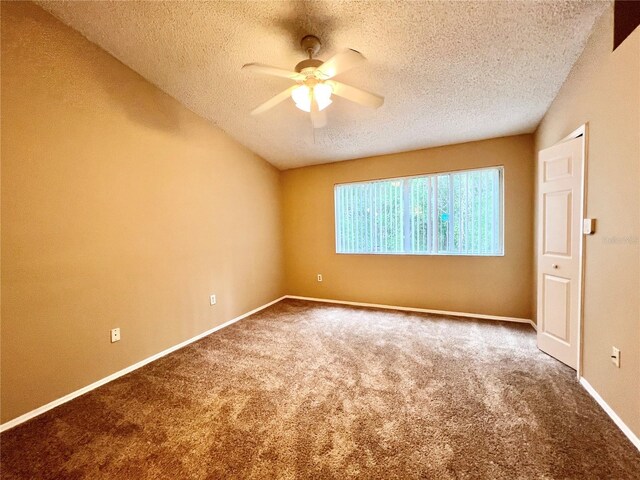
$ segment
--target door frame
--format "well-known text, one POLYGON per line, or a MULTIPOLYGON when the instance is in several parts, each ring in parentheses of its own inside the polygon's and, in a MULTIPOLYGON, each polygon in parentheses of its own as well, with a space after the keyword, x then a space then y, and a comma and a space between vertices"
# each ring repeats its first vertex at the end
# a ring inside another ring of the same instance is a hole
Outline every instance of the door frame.
MULTIPOLYGON (((586 215, 587 185, 588 147, 588 122, 571 132, 571 133, 552 145, 553 146, 581 137, 582 137, 582 170, 580 208, 580 217, 581 221, 579 233, 579 259, 578 263, 579 269, 578 279, 579 297, 578 307, 577 358, 577 367, 576 369, 578 381, 582 376, 583 342, 583 323, 585 270, 584 266, 585 262, 585 245, 582 221, 586 215)), ((537 231, 541 233, 540 217, 536 214, 537 231)), ((536 202, 539 206, 539 198, 537 194, 536 202)), ((536 297, 538 294, 538 285, 536 288, 536 297)), ((538 261, 536 249, 536 266, 538 261)), ((538 171, 536 171, 536 179, 538 175, 538 171)), ((536 239, 539 243, 540 238, 536 239)))

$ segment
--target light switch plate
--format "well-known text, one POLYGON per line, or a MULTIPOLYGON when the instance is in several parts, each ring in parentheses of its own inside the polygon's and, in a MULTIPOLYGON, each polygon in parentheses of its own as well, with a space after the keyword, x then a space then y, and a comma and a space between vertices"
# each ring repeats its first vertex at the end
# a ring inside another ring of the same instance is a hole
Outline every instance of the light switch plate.
POLYGON ((215 305, 217 302, 216 295, 210 295, 210 305, 215 305))
POLYGON ((616 347, 612 347, 611 360, 614 365, 618 368, 620 368, 620 350, 616 347))
POLYGON ((595 233, 595 219, 590 218, 586 218, 584 219, 583 220, 583 234, 588 235, 595 233))

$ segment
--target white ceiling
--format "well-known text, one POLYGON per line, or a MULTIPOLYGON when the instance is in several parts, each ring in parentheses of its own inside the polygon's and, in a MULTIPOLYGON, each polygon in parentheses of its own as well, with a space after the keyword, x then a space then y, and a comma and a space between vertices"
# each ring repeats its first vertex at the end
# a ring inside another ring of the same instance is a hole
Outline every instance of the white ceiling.
POLYGON ((279 1, 152 2, 126 1, 36 2, 187 106, 281 169, 534 131, 583 48, 596 19, 611 3, 599 1, 474 1, 377 1, 368 2, 342 1, 295 2, 279 1), (329 126, 313 132, 307 115, 288 101, 255 118, 248 113, 256 106, 290 85, 287 79, 254 75, 240 69, 244 63, 259 62, 290 69, 305 56, 298 47, 300 38, 306 34, 317 34, 324 44, 318 58, 325 59, 346 46, 358 50, 368 58, 368 62, 336 78, 385 96, 385 103, 379 110, 370 110, 336 97, 328 110, 329 126))

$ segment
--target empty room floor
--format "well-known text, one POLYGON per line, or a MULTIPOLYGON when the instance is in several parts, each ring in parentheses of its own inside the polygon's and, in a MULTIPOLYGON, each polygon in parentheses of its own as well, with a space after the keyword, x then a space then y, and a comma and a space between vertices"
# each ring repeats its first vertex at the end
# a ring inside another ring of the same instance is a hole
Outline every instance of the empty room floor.
POLYGON ((288 299, 0 435, 2 478, 434 478, 582 478, 639 478, 640 454, 575 380, 575 372, 537 350, 534 331, 527 325, 342 306, 288 299))

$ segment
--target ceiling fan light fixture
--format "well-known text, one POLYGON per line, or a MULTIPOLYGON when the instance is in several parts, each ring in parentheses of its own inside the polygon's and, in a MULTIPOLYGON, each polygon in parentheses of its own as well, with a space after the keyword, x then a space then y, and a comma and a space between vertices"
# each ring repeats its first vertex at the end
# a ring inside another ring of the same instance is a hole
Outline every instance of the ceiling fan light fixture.
POLYGON ((320 111, 322 110, 332 103, 331 97, 332 93, 332 89, 331 86, 325 83, 319 83, 314 86, 314 96, 318 104, 318 107, 320 111))
POLYGON ((310 89, 305 85, 300 85, 292 90, 291 96, 297 107, 303 111, 310 112, 310 106, 311 102, 310 97, 310 89))
MULTIPOLYGON (((300 85, 292 90, 291 96, 296 105, 296 107, 303 111, 307 112, 311 112, 311 89, 306 85, 300 85)), ((313 96, 316 100, 318 104, 318 109, 321 111, 332 103, 331 97, 332 89, 328 84, 318 83, 313 88, 313 96)))
POLYGON ((296 83, 281 92, 251 111, 251 115, 258 115, 272 108, 291 97, 297 108, 310 114, 311 123, 314 129, 326 126, 327 120, 326 114, 322 111, 332 104, 332 95, 336 95, 363 106, 378 108, 384 103, 384 98, 379 95, 374 94, 350 85, 335 81, 333 77, 354 67, 366 60, 360 52, 352 49, 346 49, 334 55, 324 62, 314 57, 318 52, 321 45, 319 39, 312 35, 307 35, 301 40, 301 45, 309 58, 298 63, 293 71, 258 63, 245 64, 242 68, 254 72, 288 79, 296 83))

